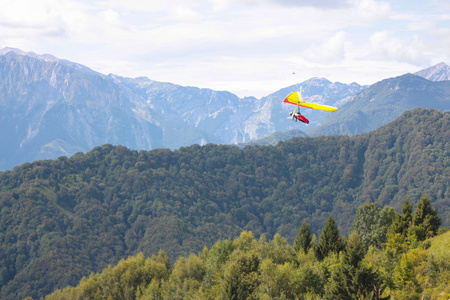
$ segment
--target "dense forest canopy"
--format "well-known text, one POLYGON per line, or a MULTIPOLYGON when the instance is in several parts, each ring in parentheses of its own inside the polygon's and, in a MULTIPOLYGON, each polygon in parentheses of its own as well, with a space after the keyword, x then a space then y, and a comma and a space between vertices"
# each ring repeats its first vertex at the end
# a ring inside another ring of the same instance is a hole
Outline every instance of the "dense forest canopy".
POLYGON ((165 250, 171 259, 212 246, 217 240, 237 237, 244 230, 250 230, 257 237, 264 233, 271 240, 278 232, 292 244, 304 219, 310 225, 311 231, 317 235, 331 214, 342 234, 348 234, 358 207, 365 203, 376 202, 382 206, 388 205, 400 212, 404 199, 409 198, 414 205, 425 192, 440 215, 443 226, 450 225, 450 213, 447 209, 450 197, 450 114, 435 110, 417 109, 405 113, 395 121, 372 132, 351 137, 335 136, 312 138, 296 138, 271 146, 247 146, 242 150, 232 146, 212 145, 183 147, 175 151, 160 149, 149 151, 130 150, 122 146, 102 145, 85 154, 79 152, 73 156, 25 164, 0 174, 0 281, 2 299, 30 296, 38 297, 69 284, 75 285, 81 277, 116 263, 121 259, 142 251, 146 257, 165 250))
POLYGON ((300 228, 293 246, 278 234, 269 242, 263 234, 258 240, 251 232, 243 231, 238 238, 217 241, 211 248, 205 248, 199 253, 179 258, 172 266, 165 251, 146 259, 142 253, 120 261, 117 265, 83 278, 77 286, 58 290, 47 296, 45 300, 78 299, 165 299, 169 300, 180 299, 357 299, 447 299, 450 295, 450 231, 438 235, 440 220, 427 197, 423 195, 413 213, 409 200, 405 200, 402 208, 403 214, 396 213, 389 207, 380 208, 377 203, 367 203, 359 207, 352 231, 347 239, 341 236, 333 218, 329 217, 319 239, 310 233, 308 224, 304 221, 300 228), (437 225, 431 229, 430 224, 437 225), (377 245, 376 240, 383 241, 377 245), (419 232, 428 233, 423 236, 419 232))

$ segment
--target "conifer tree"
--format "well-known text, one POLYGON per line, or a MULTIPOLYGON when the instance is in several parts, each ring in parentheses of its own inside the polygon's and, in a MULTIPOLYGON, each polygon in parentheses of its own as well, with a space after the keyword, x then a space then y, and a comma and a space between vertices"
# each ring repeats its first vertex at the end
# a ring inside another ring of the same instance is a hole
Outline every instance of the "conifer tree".
POLYGON ((299 229, 298 233, 294 242, 294 249, 298 252, 301 248, 306 254, 307 252, 311 246, 312 237, 309 225, 307 224, 305 220, 304 220, 302 225, 299 229))
POLYGON ((316 251, 316 255, 317 259, 322 260, 331 252, 339 253, 344 248, 344 244, 342 239, 340 235, 334 219, 330 215, 326 222, 324 229, 321 234, 320 239, 316 251))
POLYGON ((402 212, 404 216, 404 221, 407 226, 409 226, 409 225, 412 220, 412 213, 413 209, 411 203, 409 199, 406 199, 403 206, 402 207, 402 212))
POLYGON ((396 215, 392 225, 391 224, 390 232, 395 234, 397 233, 405 237, 406 237, 407 234, 412 222, 412 207, 411 203, 409 199, 405 199, 403 204, 402 206, 402 210, 403 216, 399 214, 396 215))
POLYGON ((441 224, 441 220, 438 216, 437 211, 432 208, 430 200, 426 195, 423 195, 417 205, 417 208, 414 214, 413 220, 413 224, 416 226, 415 231, 417 237, 419 241, 424 240, 437 234, 437 232, 441 224))
POLYGON ((376 299, 381 293, 375 289, 379 286, 378 276, 371 269, 366 267, 361 264, 365 254, 365 247, 357 231, 353 231, 350 235, 343 255, 341 265, 332 273, 331 280, 326 289, 325 299, 376 299))

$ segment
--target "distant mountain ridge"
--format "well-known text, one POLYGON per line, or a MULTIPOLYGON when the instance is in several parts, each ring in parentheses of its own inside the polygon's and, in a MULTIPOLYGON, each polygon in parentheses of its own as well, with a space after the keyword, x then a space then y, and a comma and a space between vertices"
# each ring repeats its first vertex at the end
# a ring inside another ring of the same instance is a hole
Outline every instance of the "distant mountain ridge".
POLYGON ((422 77, 429 80, 434 81, 441 81, 450 80, 450 67, 443 62, 415 73, 414 74, 422 77))
MULTIPOLYGON (((126 78, 115 75, 104 75, 78 64, 49 55, 39 55, 10 48, 0 49, 0 137, 0 170, 10 169, 19 164, 39 159, 55 158, 62 155, 69 156, 77 152, 86 152, 94 147, 105 143, 120 144, 132 149, 147 150, 158 148, 168 148, 173 149, 194 144, 203 145, 207 143, 234 144, 261 138, 279 131, 298 129, 298 125, 286 119, 288 112, 295 108, 281 103, 285 96, 291 92, 302 89, 305 98, 330 105, 340 105, 365 88, 355 83, 350 84, 332 83, 325 79, 314 78, 279 91, 261 99, 250 97, 241 99, 232 93, 153 81, 147 78, 126 78)), ((327 115, 305 110, 305 115, 313 117, 310 128, 318 124, 327 115)))
MULTIPOLYGON (((261 99, 262 104, 258 110, 247 120, 245 125, 250 135, 250 140, 257 139, 262 135, 258 133, 262 131, 268 132, 262 136, 279 131, 287 131, 295 129, 299 129, 299 123, 288 120, 289 112, 297 108, 293 105, 288 104, 281 102, 290 92, 301 91, 306 101, 335 106, 339 107, 349 101, 352 97, 367 88, 356 83, 349 84, 333 83, 324 78, 311 78, 305 82, 282 89, 268 96, 261 99)), ((302 108, 301 113, 311 120, 307 127, 301 126, 300 130, 305 131, 320 124, 330 113, 306 108, 302 108)))
POLYGON ((295 137, 308 137, 308 135, 302 131, 297 129, 292 129, 294 130, 276 132, 260 139, 258 139, 250 141, 243 143, 238 143, 237 145, 240 149, 246 146, 261 145, 259 146, 266 145, 275 145, 279 143, 281 141, 286 141, 295 137))
POLYGON ((24 55, 20 52, 10 51, 0 57, 0 99, 1 107, 0 124, 1 128, 0 137, 4 142, 0 147, 2 168, 14 166, 18 162, 71 154, 91 148, 100 143, 107 142, 145 148, 162 146, 161 138, 162 134, 158 130, 157 121, 149 122, 133 113, 142 106, 142 100, 134 96, 132 92, 124 87, 116 84, 107 76, 102 75, 86 67, 61 60, 33 55, 24 55), (149 131, 155 132, 151 137, 149 131), (135 128, 131 133, 129 128, 135 128), (121 138, 125 135, 126 139, 121 138))
POLYGON ((450 81, 431 81, 419 76, 411 74, 407 74, 398 77, 386 79, 372 85, 360 93, 356 95, 336 112, 328 116, 319 126, 305 132, 311 136, 315 136, 335 134, 353 135, 368 132, 394 120, 403 113, 408 110, 416 108, 431 108, 446 111, 450 110, 450 81))

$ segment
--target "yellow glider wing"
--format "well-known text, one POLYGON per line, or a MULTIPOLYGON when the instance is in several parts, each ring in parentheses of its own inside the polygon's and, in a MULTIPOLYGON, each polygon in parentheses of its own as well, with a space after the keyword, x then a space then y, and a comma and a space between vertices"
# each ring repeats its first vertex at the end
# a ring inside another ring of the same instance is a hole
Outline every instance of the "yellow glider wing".
POLYGON ((302 94, 299 92, 293 92, 286 97, 283 102, 284 102, 309 108, 314 109, 328 111, 335 111, 338 109, 337 108, 330 106, 312 103, 304 102, 302 94))

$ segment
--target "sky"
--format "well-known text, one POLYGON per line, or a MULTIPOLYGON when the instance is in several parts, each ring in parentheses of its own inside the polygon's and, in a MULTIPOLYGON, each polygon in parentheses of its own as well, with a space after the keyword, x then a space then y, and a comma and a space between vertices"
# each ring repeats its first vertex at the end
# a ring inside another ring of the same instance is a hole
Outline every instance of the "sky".
POLYGON ((131 78, 145 76, 152 80, 216 90, 227 90, 241 97, 252 96, 259 98, 314 77, 323 77, 333 82, 371 84, 384 79, 418 71, 442 62, 450 64, 450 2, 446 0, 400 0, 396 1, 370 0, 79 0, 0 0, 0 48, 11 47, 38 54, 48 54, 82 64, 103 74, 114 74, 131 78))

